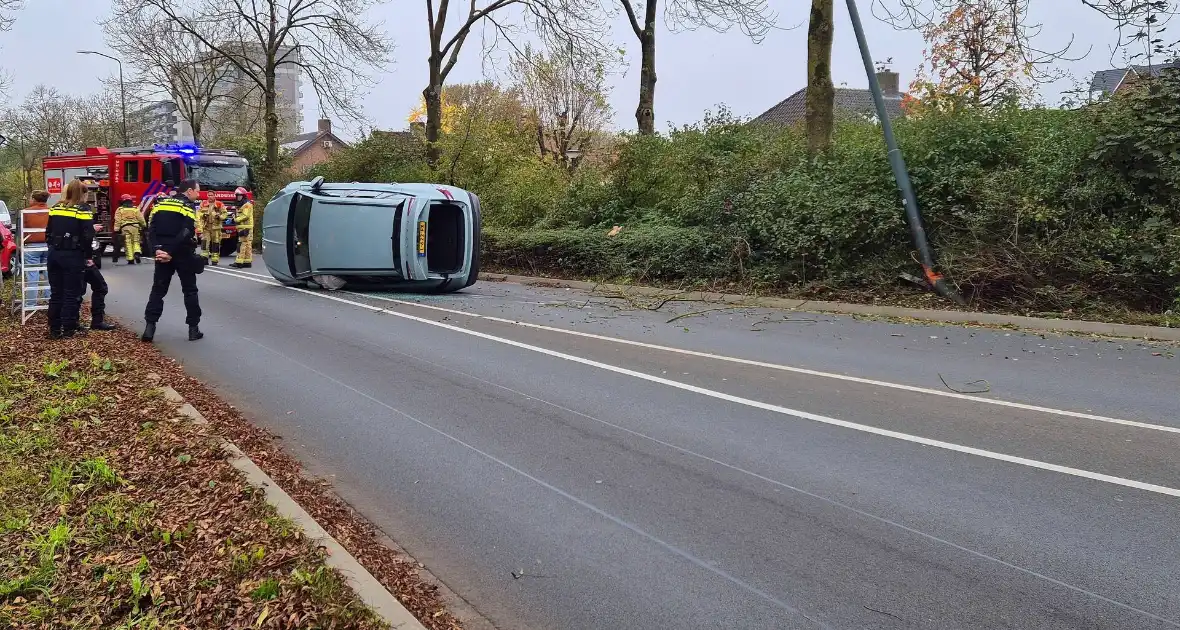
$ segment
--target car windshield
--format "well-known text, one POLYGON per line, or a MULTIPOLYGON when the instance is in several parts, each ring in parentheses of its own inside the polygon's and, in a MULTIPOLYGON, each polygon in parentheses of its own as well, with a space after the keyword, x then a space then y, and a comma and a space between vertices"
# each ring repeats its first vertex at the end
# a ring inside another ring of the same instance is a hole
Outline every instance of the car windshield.
POLYGON ((190 161, 187 166, 192 175, 204 188, 229 189, 240 187, 249 187, 249 177, 248 168, 244 159, 225 159, 207 158, 190 161))

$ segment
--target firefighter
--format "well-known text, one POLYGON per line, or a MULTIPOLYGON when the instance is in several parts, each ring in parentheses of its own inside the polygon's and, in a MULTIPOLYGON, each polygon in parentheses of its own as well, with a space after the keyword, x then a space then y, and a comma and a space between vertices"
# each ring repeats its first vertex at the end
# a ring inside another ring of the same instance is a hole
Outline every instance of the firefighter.
POLYGON ((237 210, 234 221, 238 229, 239 244, 236 259, 230 266, 236 268, 252 268, 252 249, 253 203, 247 199, 247 192, 245 188, 240 187, 235 190, 235 198, 237 205, 237 210))
MULTIPOLYGON (((80 298, 84 297, 88 286, 92 290, 91 305, 91 321, 90 330, 106 331, 115 330, 115 325, 105 321, 105 298, 109 291, 108 286, 95 260, 102 252, 94 252, 85 262, 85 268, 79 293, 80 298)), ((82 210, 89 213, 89 221, 94 222, 93 209, 83 205, 82 210)), ((94 229, 98 230, 101 224, 94 224, 94 229)))
POLYGON ((58 204, 50 209, 45 235, 49 250, 47 265, 51 291, 48 310, 49 338, 57 339, 86 333, 79 326, 81 295, 87 262, 92 256, 92 245, 95 235, 91 212, 83 206, 85 187, 81 180, 74 179, 68 183, 58 204))
POLYGON ((121 234, 123 238, 126 257, 129 264, 141 264, 141 229, 146 227, 146 223, 137 206, 134 205, 134 197, 129 194, 123 194, 120 199, 120 205, 117 209, 114 216, 114 227, 117 234, 121 234))
POLYGON ((157 323, 163 311, 163 300, 166 295, 173 275, 179 276, 187 316, 188 338, 192 342, 204 337, 198 326, 202 314, 199 302, 196 275, 203 271, 205 261, 194 252, 197 246, 196 203, 200 193, 199 183, 194 180, 187 180, 178 188, 183 192, 172 197, 158 201, 149 222, 149 239, 155 258, 153 285, 145 311, 146 326, 141 338, 144 342, 153 342, 157 323))
POLYGON ((198 228, 201 234, 203 255, 213 265, 219 265, 223 223, 225 219, 226 209, 221 201, 213 199, 207 199, 201 203, 198 215, 198 228))

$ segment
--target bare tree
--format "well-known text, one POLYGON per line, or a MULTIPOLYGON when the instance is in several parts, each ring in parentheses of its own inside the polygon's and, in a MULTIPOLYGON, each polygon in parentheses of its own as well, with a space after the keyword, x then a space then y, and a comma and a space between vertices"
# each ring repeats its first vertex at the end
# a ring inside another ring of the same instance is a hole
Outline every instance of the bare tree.
POLYGON ((805 96, 805 124, 808 152, 813 155, 828 151, 831 145, 834 127, 834 88, 831 75, 831 55, 834 32, 833 0, 812 0, 807 41, 807 84, 805 96))
MULTIPOLYGON (((16 18, 16 12, 23 8, 24 0, 0 0, 0 32, 8 32, 12 27, 16 18)), ((0 92, 5 91, 10 83, 10 77, 2 71, 0 71, 0 92)))
MULTIPOLYGON (((120 15, 109 18, 103 24, 108 43, 135 71, 134 81, 146 97, 174 101, 182 118, 189 123, 195 141, 200 142, 206 121, 210 119, 215 103, 233 98, 227 82, 233 66, 194 36, 157 12, 146 20, 130 20, 120 15)), ((212 40, 221 41, 229 37, 224 25, 215 25, 221 32, 206 32, 205 36, 212 40)))
POLYGON ((362 16, 381 0, 113 0, 114 13, 125 19, 168 19, 234 68, 237 80, 257 87, 263 98, 267 166, 279 164, 278 69, 286 64, 302 69, 316 93, 321 111, 331 111, 344 118, 359 117, 358 88, 370 81, 364 69, 378 67, 385 63, 391 50, 391 42, 377 27, 364 22, 362 16))
POLYGON ((472 0, 458 27, 448 34, 447 23, 452 7, 448 0, 426 0, 430 53, 428 57, 428 84, 422 93, 426 112, 425 133, 428 146, 428 159, 432 165, 437 165, 439 154, 436 145, 439 139, 443 114, 442 93, 447 77, 458 61, 462 49, 473 29, 482 24, 491 26, 492 42, 504 41, 519 51, 514 41, 523 33, 503 16, 520 15, 525 23, 524 31, 549 42, 559 42, 580 51, 601 51, 607 46, 602 35, 606 27, 599 0, 472 0))
POLYGON ((542 158, 550 157, 570 171, 576 168, 594 140, 602 131, 611 116, 611 110, 607 100, 606 63, 591 56, 578 54, 568 47, 555 49, 547 55, 528 47, 514 60, 511 70, 516 88, 529 111, 530 121, 536 130, 538 148, 542 158))
POLYGON ((63 94, 54 88, 37 84, 20 105, 7 108, 0 117, 0 123, 8 140, 8 148, 16 154, 25 190, 26 197, 40 181, 40 160, 52 151, 67 151, 79 148, 83 140, 82 125, 85 121, 81 100, 63 94))
MULTIPOLYGON (((1162 26, 1180 10, 1176 0, 1077 0, 1073 6, 1092 9, 1110 20, 1118 34, 1117 49, 1137 43, 1145 44, 1147 53, 1162 48, 1164 41, 1159 35, 1162 26)), ((1040 82, 1057 79, 1061 76, 1054 63, 1062 59, 1078 59, 1086 54, 1072 55, 1073 38, 1059 48, 1043 48, 1037 43, 1045 24, 1030 22, 1028 18, 1029 0, 996 0, 996 10, 1009 24, 1006 35, 1008 42, 1030 69, 1033 80, 1040 82)), ((873 11, 878 18, 900 29, 925 30, 942 22, 947 15, 964 4, 966 0, 873 0, 873 11)), ((1063 0, 1054 0, 1062 3, 1061 11, 1070 9, 1063 0)))
MULTIPOLYGON (((724 33, 736 24, 743 33, 755 41, 760 41, 773 26, 775 18, 766 0, 669 0, 663 8, 664 23, 672 30, 693 30, 702 27, 724 33)), ((639 134, 654 134, 654 105, 656 80, 656 48, 657 18, 660 12, 659 0, 619 0, 640 47, 639 101, 635 113, 639 134)))

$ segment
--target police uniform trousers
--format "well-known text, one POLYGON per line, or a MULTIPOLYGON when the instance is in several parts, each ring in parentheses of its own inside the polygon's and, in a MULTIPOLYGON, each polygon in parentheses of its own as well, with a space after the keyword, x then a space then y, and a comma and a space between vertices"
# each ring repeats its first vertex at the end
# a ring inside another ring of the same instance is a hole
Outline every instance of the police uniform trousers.
POLYGON ((79 326, 80 309, 87 257, 80 250, 62 250, 51 248, 48 255, 47 272, 50 289, 50 297, 47 315, 50 331, 70 331, 77 330, 79 326))
POLYGON ((154 265, 153 285, 145 311, 145 321, 149 323, 157 323, 162 315, 164 302, 173 274, 179 278, 186 314, 186 323, 190 326, 198 326, 202 313, 199 303, 196 271, 197 265, 204 263, 192 252, 178 253, 171 261, 165 263, 157 261, 154 265))
POLYGON ((101 272, 96 265, 86 266, 83 276, 83 284, 80 291, 80 295, 85 296, 87 284, 92 292, 91 301, 91 322, 101 322, 105 320, 105 299, 109 291, 108 286, 101 272))

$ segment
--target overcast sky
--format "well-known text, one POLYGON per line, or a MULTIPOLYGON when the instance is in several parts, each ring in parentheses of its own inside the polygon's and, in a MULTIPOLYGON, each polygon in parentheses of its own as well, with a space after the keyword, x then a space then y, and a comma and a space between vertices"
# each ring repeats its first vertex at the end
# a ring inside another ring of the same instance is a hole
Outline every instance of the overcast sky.
MULTIPOLYGON (((661 26, 657 46, 656 121, 661 130, 669 123, 679 125, 699 120, 705 111, 723 103, 740 116, 755 116, 805 85, 807 0, 770 0, 784 29, 770 33, 761 44, 754 44, 736 31, 720 34, 709 31, 670 33, 661 26)), ((99 79, 116 71, 114 62, 101 57, 75 54, 77 48, 107 51, 98 21, 108 13, 106 0, 28 0, 12 31, 0 36, 0 63, 15 79, 6 100, 17 103, 35 84, 44 83, 78 96, 100 89, 99 79)), ((384 129, 405 129, 408 112, 416 105, 426 81, 427 48, 425 3, 420 0, 395 0, 371 11, 371 19, 381 22, 396 44, 393 63, 375 76, 376 86, 365 100, 365 114, 371 124, 384 129)), ((1111 67, 1116 36, 1111 24, 1076 0, 1033 0, 1032 21, 1048 24, 1039 44, 1043 48, 1059 47, 1074 37, 1073 55, 1089 52, 1084 58, 1059 64, 1078 79, 1087 81, 1093 71, 1111 67)), ((872 17, 868 0, 859 0, 873 57, 879 61, 892 57, 892 68, 900 73, 903 86, 909 82, 921 61, 923 44, 919 34, 896 30, 872 17)), ((631 67, 625 75, 613 77, 611 99, 618 129, 635 129, 634 112, 638 90, 638 47, 623 17, 611 37, 627 50, 631 67)), ((837 1, 833 70, 834 81, 854 88, 868 85, 843 1, 837 1)), ((449 82, 475 81, 485 76, 479 40, 470 41, 449 82)), ((312 129, 319 112, 311 88, 305 85, 305 127, 312 129)), ((1068 79, 1042 89, 1046 103, 1057 104, 1060 92, 1072 86, 1068 79)), ((1121 52, 1113 60, 1121 66, 1121 52)))

